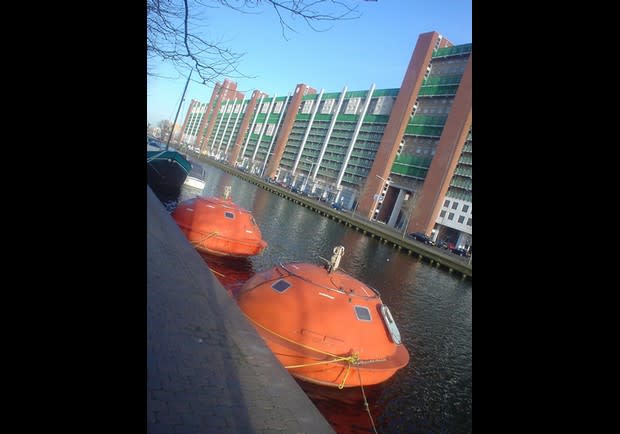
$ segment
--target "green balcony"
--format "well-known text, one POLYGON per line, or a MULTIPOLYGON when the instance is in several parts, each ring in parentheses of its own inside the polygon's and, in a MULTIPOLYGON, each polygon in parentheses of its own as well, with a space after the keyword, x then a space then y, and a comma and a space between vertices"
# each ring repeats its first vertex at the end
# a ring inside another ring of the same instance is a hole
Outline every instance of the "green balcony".
POLYGON ((438 58, 451 56, 469 54, 472 50, 472 42, 467 44, 457 45, 456 46, 446 47, 440 48, 436 50, 432 57, 434 58, 438 58))
POLYGON ((457 93, 458 85, 432 85, 428 86, 421 86, 418 96, 453 96, 457 93))
POLYGON ((462 77, 461 73, 456 75, 437 75, 428 77, 423 83, 422 86, 439 85, 458 85, 460 82, 462 77))
POLYGON ((398 163, 394 163, 391 170, 391 173, 423 180, 427 176, 428 169, 421 168, 402 164, 398 163))
POLYGON ((425 115, 417 114, 410 120, 409 125, 419 125, 428 126, 443 127, 447 119, 448 115, 425 115))
POLYGON ((405 130, 405 134, 410 135, 414 135, 430 137, 440 137, 444 127, 425 126, 421 125, 415 125, 409 124, 405 130))

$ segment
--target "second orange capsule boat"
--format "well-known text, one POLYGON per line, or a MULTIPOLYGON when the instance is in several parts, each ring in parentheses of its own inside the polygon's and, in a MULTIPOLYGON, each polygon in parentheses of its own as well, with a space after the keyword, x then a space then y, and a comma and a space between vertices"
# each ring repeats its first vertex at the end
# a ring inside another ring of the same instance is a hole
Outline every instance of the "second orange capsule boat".
POLYGON ((262 234, 251 213, 233 202, 230 198, 223 199, 214 197, 197 197, 180 203, 172 213, 172 217, 188 239, 199 251, 218 256, 225 256, 242 258, 260 254, 269 244, 262 239, 262 234))

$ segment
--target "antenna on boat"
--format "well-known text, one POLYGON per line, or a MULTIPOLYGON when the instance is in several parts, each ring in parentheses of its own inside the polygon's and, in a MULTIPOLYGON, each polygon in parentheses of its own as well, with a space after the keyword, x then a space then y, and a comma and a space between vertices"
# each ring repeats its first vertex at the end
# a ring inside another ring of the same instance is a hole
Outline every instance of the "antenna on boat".
POLYGON ((231 186, 226 186, 224 190, 224 199, 228 199, 230 195, 231 191, 231 186))
POLYGON ((175 118, 173 123, 171 129, 166 145, 165 150, 168 151, 169 145, 177 120, 181 107, 182 104, 184 100, 186 91, 190 80, 191 75, 193 71, 193 68, 192 68, 189 75, 186 83, 183 92, 175 118))
POLYGON ((329 273, 330 273, 337 270, 338 269, 341 258, 344 254, 345 249, 344 246, 336 246, 333 250, 333 254, 327 268, 328 272, 329 273))

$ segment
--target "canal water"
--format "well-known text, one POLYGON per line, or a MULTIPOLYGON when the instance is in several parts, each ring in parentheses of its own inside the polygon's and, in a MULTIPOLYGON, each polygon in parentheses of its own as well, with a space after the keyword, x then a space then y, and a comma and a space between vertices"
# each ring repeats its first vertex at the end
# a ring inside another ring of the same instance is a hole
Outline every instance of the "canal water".
MULTIPOLYGON (((183 186, 177 200, 182 201, 199 195, 222 197, 226 186, 231 186, 233 202, 251 211, 269 246, 262 255, 243 260, 226 260, 203 255, 204 259, 227 290, 234 294, 253 273, 267 269, 280 262, 299 261, 321 263, 319 257, 331 258, 333 246, 342 245, 346 249, 340 265, 343 270, 378 290, 384 303, 390 308, 410 356, 410 363, 384 385, 363 388, 369 410, 365 410, 362 389, 340 390, 299 383, 338 434, 374 432, 373 422, 378 433, 472 433, 472 288, 471 281, 430 266, 389 246, 205 163, 200 163, 205 167, 207 180, 203 191, 183 186)), ((176 206, 173 201, 164 203, 170 212, 176 206)))

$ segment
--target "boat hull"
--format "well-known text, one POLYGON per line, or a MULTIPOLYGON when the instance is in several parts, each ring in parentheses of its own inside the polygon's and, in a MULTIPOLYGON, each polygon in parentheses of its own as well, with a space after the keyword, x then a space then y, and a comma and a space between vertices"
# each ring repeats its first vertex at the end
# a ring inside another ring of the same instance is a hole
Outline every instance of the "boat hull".
POLYGON ((278 266, 249 278, 238 293, 237 300, 240 308, 252 323, 267 345, 290 374, 300 380, 325 386, 343 388, 375 385, 385 382, 409 362, 409 354, 404 345, 396 343, 391 339, 387 324, 382 318, 381 311, 384 305, 376 292, 350 276, 339 271, 328 273, 326 268, 310 264, 297 263, 278 266))
MULTIPOLYGON (((344 388, 377 385, 389 380, 399 369, 406 365, 409 359, 409 354, 404 346, 398 346, 395 352, 388 357, 383 357, 379 359, 371 359, 361 360, 356 363, 352 360, 346 360, 335 362, 330 361, 343 357, 347 357, 347 354, 335 357, 331 355, 321 355, 316 351, 305 351, 296 344, 287 344, 271 333, 258 326, 256 329, 267 345, 283 366, 287 367, 291 375, 300 380, 324 386, 344 388), (289 366, 300 366, 291 368, 289 366)), ((314 341, 314 345, 320 348, 319 342, 314 341)))
POLYGON ((203 190, 206 184, 204 180, 197 178, 189 176, 185 179, 184 184, 186 186, 200 190, 203 190))
POLYGON ((262 238, 260 230, 250 213, 229 200, 223 200, 216 198, 207 198, 197 197, 179 204, 171 215, 191 244, 199 251, 213 255, 229 257, 243 258, 260 254, 268 245, 262 238))
POLYGON ((169 192, 179 192, 181 187, 185 181, 191 168, 191 163, 179 153, 175 151, 147 151, 147 183, 154 191, 169 192))

